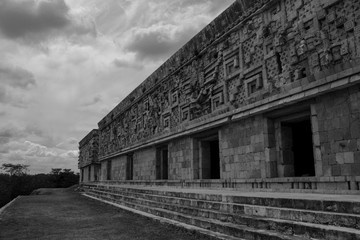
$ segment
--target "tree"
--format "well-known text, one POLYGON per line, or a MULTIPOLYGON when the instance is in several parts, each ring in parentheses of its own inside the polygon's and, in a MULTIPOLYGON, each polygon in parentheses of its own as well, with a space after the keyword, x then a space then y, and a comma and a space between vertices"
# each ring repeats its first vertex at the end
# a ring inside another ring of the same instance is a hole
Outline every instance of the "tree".
POLYGON ((6 172, 10 174, 11 176, 15 175, 16 176, 26 175, 26 174, 28 170, 29 165, 17 164, 3 163, 1 169, 2 169, 6 172))
POLYGON ((49 175, 51 176, 52 180, 52 181, 55 185, 55 187, 60 188, 70 187, 71 186, 77 184, 79 180, 79 176, 75 174, 74 173, 71 169, 53 168, 52 169, 49 175))
POLYGON ((51 172, 50 173, 50 174, 55 175, 59 175, 61 173, 62 169, 63 168, 52 168, 51 172))
POLYGON ((30 175, 26 174, 27 169, 29 165, 13 164, 2 164, 0 167, 0 171, 3 170, 7 173, 0 173, 0 208, 9 202, 16 197, 20 195, 27 195, 31 194, 35 190, 41 188, 66 188, 78 184, 79 180, 79 173, 75 174, 71 169, 65 169, 57 168, 53 169, 49 174, 42 174, 30 175))

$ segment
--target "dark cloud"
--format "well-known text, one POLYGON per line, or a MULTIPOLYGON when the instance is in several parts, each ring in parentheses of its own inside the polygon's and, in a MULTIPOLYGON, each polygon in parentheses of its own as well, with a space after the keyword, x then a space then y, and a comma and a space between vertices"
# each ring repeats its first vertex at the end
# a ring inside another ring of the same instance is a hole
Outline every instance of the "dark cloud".
POLYGON ((51 147, 49 148, 56 146, 56 145, 58 141, 38 127, 34 125, 29 126, 29 125, 24 128, 20 128, 12 125, 6 125, 0 128, 0 144, 4 144, 8 143, 12 141, 17 142, 23 142, 24 140, 35 141, 39 144, 43 145, 46 147, 51 147))
POLYGON ((0 139, 0 144, 2 144, 0 147, 0 157, 2 157, 2 154, 9 153, 9 149, 6 147, 5 146, 7 145, 3 145, 0 139))
POLYGON ((22 68, 18 67, 14 67, 6 66, 0 63, 0 103, 10 105, 14 107, 21 108, 27 108, 29 104, 29 101, 27 101, 24 93, 29 90, 33 87, 37 85, 34 77, 32 73, 22 68))
POLYGON ((33 1, 5 0, 0 1, 0 29, 8 38, 18 38, 23 37, 29 33, 39 33, 48 31, 52 29, 59 29, 64 27, 71 22, 68 17, 69 8, 63 0, 42 1, 38 3, 33 1))
POLYGON ((77 150, 72 150, 74 151, 69 151, 63 155, 65 155, 65 157, 71 158, 75 158, 75 159, 79 157, 79 154, 77 150))
POLYGON ((113 62, 114 65, 119 68, 131 68, 140 70, 144 68, 144 66, 140 64, 136 63, 132 63, 124 60, 119 59, 115 59, 113 62))
MULTIPOLYGON (((95 38, 98 36, 98 31, 96 25, 96 23, 91 19, 81 19, 77 21, 73 21, 71 25, 67 26, 64 30, 63 34, 67 36, 73 36, 88 35, 95 38)), ((77 38, 74 40, 78 40, 77 38)))
POLYGON ((103 101, 101 96, 100 95, 96 95, 98 96, 93 97, 90 101, 86 102, 83 104, 82 105, 82 106, 86 107, 94 105, 103 101))
POLYGON ((37 143, 45 146, 51 148, 56 146, 58 142, 58 141, 51 133, 46 131, 39 126, 37 125, 27 125, 22 131, 23 131, 26 139, 32 141, 37 142, 37 143))
POLYGON ((55 146, 57 149, 68 150, 76 149, 78 146, 78 140, 75 138, 70 138, 60 143, 55 146))
MULTIPOLYGON (((220 12, 228 7, 229 7, 232 2, 235 2, 235 0, 224 0, 220 1, 216 0, 202 0, 202 2, 208 2, 210 5, 209 13, 214 14, 219 14, 220 12)), ((189 1, 191 0, 186 0, 189 1)))
POLYGON ((157 60, 167 58, 183 45, 196 33, 196 29, 185 29, 182 31, 177 33, 174 37, 170 36, 169 31, 160 28, 156 30, 139 32, 135 33, 129 44, 126 45, 126 50, 131 52, 135 52, 138 59, 148 59, 157 60))
POLYGON ((199 4, 208 4, 210 7, 210 13, 217 13, 230 5, 230 3, 235 2, 235 0, 221 0, 223 1, 216 0, 199 0, 195 1, 193 0, 183 0, 178 2, 182 8, 185 7, 190 7, 199 4))
POLYGON ((40 137, 45 137, 46 135, 43 130, 38 127, 34 125, 27 125, 24 130, 24 132, 28 135, 34 135, 40 137))
POLYGON ((6 89, 2 86, 0 86, 0 103, 8 103, 9 101, 9 100, 6 89))
MULTIPOLYGON (((96 38, 97 36, 97 31, 95 22, 90 18, 75 18, 68 13, 70 9, 66 4, 64 0, 26 0, 0 0, 0 30, 7 38, 19 40, 27 44, 39 43, 58 36, 73 37, 72 40, 77 41, 81 41, 80 36, 90 36, 96 38)), ((43 49, 40 45, 40 49, 46 52, 47 48, 43 49)))
POLYGON ((0 144, 4 144, 9 142, 14 139, 18 139, 19 137, 23 136, 22 132, 21 132, 17 129, 11 126, 5 126, 1 128, 0 129, 0 144))
MULTIPOLYGON (((205 22, 201 24, 196 23, 192 24, 187 23, 182 27, 178 27, 182 25, 177 22, 174 23, 173 29, 168 25, 160 26, 163 24, 161 20, 159 20, 165 16, 153 16, 149 15, 149 19, 148 22, 150 26, 136 29, 131 38, 125 46, 125 50, 136 53, 136 55, 138 60, 148 59, 155 60, 164 60, 174 53, 200 31, 199 27, 205 26, 205 22)), ((216 0, 182 0, 181 1, 171 0, 165 10, 170 16, 173 12, 174 16, 179 12, 183 12, 192 11, 192 9, 204 9, 201 13, 201 10, 198 15, 209 16, 215 16, 228 7, 235 0, 224 0, 220 1, 216 0)), ((136 17, 134 20, 134 25, 136 25, 138 20, 136 17)), ((168 19, 168 23, 174 21, 174 19, 168 19)))
POLYGON ((3 143, 1 144, 9 142, 11 138, 13 135, 12 131, 10 130, 12 129, 0 129, 0 143, 3 143))
MULTIPOLYGON (((32 73, 22 68, 18 67, 13 67, 5 66, 0 64, 0 83, 4 83, 11 86, 11 87, 25 89, 36 85, 36 82, 32 73)), ((1 91, 0 94, 1 96, 1 91)))
POLYGON ((69 138, 67 142, 70 144, 78 144, 78 140, 74 138, 70 139, 69 138))
POLYGON ((10 162, 16 164, 23 163, 25 160, 24 155, 23 157, 20 153, 15 152, 11 153, 8 157, 8 160, 12 161, 10 162))
MULTIPOLYGON (((25 100, 20 97, 22 96, 17 96, 11 91, 10 90, 12 89, 7 88, 4 86, 0 86, 0 103, 7 105, 10 105, 14 107, 21 108, 27 108, 29 102, 23 101, 25 100)), ((1 111, 0 116, 2 116, 6 113, 1 111)))

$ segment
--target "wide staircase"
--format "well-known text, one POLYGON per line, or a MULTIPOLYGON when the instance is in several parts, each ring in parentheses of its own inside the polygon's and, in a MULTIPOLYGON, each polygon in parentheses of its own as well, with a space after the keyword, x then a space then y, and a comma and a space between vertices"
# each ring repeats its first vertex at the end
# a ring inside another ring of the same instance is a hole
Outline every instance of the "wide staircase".
POLYGON ((246 193, 237 191, 220 190, 193 189, 158 187, 147 187, 120 185, 110 185, 98 183, 82 185, 86 195, 96 199, 113 203, 143 212, 172 221, 181 223, 185 226, 193 226, 200 231, 215 238, 224 239, 267 240, 292 239, 296 240, 315 239, 340 240, 353 240, 360 239, 360 195, 336 195, 264 192, 250 192, 246 193))

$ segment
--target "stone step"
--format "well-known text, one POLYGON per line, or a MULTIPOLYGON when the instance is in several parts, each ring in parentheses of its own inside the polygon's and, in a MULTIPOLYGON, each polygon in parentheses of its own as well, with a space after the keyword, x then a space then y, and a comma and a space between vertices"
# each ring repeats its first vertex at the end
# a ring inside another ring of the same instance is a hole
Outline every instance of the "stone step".
POLYGON ((116 192, 117 191, 136 193, 164 196, 181 198, 195 200, 202 200, 210 202, 219 202, 232 203, 244 205, 251 205, 281 208, 305 210, 327 212, 333 213, 360 214, 360 196, 356 196, 356 201, 349 200, 327 199, 320 199, 324 196, 318 194, 318 197, 314 198, 314 195, 305 194, 297 195, 289 194, 285 197, 281 195, 277 198, 277 194, 272 194, 268 196, 263 193, 259 197, 254 193, 247 193, 231 192, 227 191, 226 194, 214 194, 215 190, 208 191, 195 189, 179 189, 177 190, 173 189, 139 188, 119 186, 111 186, 98 184, 91 188, 103 189, 116 192))
POLYGON ((285 232, 289 234, 295 233, 297 235, 308 236, 320 239, 355 239, 360 238, 360 231, 358 230, 334 226, 325 226, 320 224, 302 223, 285 220, 251 216, 240 214, 233 214, 217 211, 186 206, 175 204, 169 204, 159 201, 153 201, 133 196, 122 195, 119 193, 111 193, 104 191, 95 191, 92 192, 99 197, 104 197, 112 201, 131 202, 143 206, 147 206, 151 208, 159 208, 192 216, 197 217, 215 219, 225 222, 229 222, 237 225, 241 225, 251 227, 257 229, 272 230, 280 232, 285 232))
POLYGON ((100 199, 112 202, 128 207, 162 217, 185 223, 191 225, 217 232, 242 239, 251 240, 307 240, 311 238, 307 238, 293 235, 291 236, 270 230, 258 229, 242 225, 239 225, 227 222, 222 222, 217 220, 206 218, 190 216, 189 215, 160 208, 146 206, 129 201, 119 199, 113 200, 115 199, 105 196, 100 196, 96 194, 90 192, 89 195, 94 197, 100 199))
POLYGON ((198 200, 174 197, 170 197, 162 195, 155 195, 139 193, 133 193, 129 191, 110 191, 113 193, 120 193, 127 196, 145 199, 168 204, 176 204, 184 206, 195 207, 201 209, 221 211, 221 212, 237 214, 243 214, 251 216, 258 216, 279 219, 302 222, 330 225, 345 227, 349 228, 360 229, 360 215, 336 213, 331 213, 327 212, 286 208, 262 206, 256 205, 239 204, 209 201, 198 200))
POLYGON ((133 192, 156 195, 174 197, 190 199, 204 200, 211 201, 215 201, 219 202, 223 201, 223 195, 221 194, 206 193, 190 192, 186 191, 186 190, 182 192, 181 189, 177 191, 174 189, 165 188, 161 189, 153 188, 149 188, 143 187, 145 188, 128 187, 113 185, 96 184, 95 186, 91 186, 90 188, 98 188, 102 189, 118 191, 120 188, 124 191, 133 192))
POLYGON ((82 194, 85 196, 92 199, 99 201, 103 202, 101 203, 109 204, 116 207, 145 217, 150 218, 161 223, 169 224, 192 231, 196 231, 199 235, 205 236, 210 240, 246 240, 246 239, 235 237, 205 229, 193 225, 185 224, 185 223, 162 217, 142 211, 138 210, 134 208, 128 207, 123 204, 119 204, 115 202, 103 199, 101 199, 97 197, 91 196, 91 192, 87 194, 82 194))

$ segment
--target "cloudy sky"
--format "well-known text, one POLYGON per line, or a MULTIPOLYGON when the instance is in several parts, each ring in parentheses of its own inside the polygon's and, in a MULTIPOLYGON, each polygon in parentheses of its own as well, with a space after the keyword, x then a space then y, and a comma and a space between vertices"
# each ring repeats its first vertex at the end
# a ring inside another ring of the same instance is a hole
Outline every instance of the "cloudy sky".
POLYGON ((0 0, 0 163, 30 164, 30 173, 50 172, 51 168, 70 168, 77 172, 78 142, 92 129, 97 127, 97 123, 129 93, 179 48, 233 2, 235 0, 0 0))

